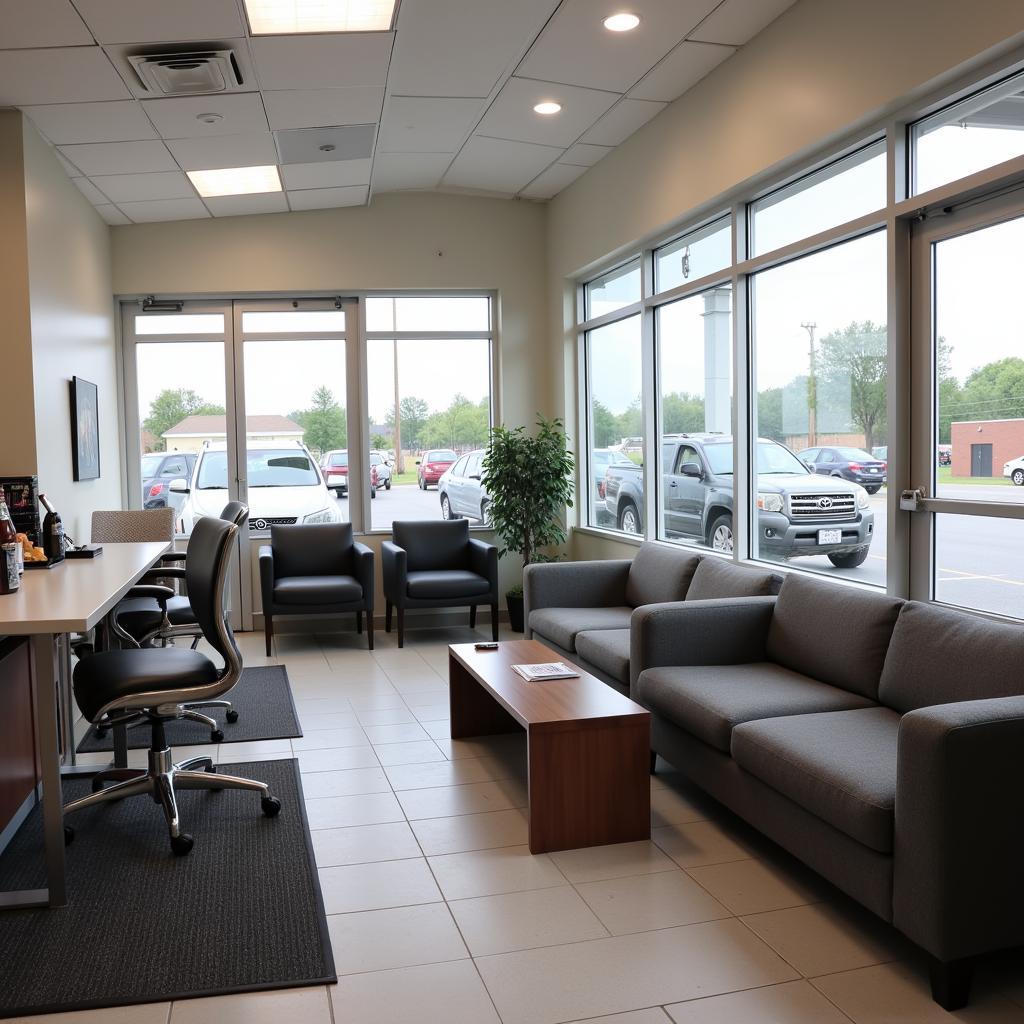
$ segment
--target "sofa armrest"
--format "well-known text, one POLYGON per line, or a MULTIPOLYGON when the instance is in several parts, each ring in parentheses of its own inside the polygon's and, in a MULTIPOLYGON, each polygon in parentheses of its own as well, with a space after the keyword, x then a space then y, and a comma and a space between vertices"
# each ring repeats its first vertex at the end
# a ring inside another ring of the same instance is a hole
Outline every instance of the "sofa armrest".
POLYGON ((635 694, 639 674, 646 669, 667 666, 740 664, 764 660, 767 636, 776 600, 775 596, 761 596, 688 601, 645 605, 633 611, 630 624, 630 689, 635 694))
POLYGON ((271 614, 273 609, 274 571, 273 550, 270 545, 261 545, 259 549, 259 561, 262 607, 264 615, 271 614))
POLYGON ((372 549, 362 543, 357 542, 353 543, 353 558, 356 577, 362 589, 366 612, 373 614, 375 587, 374 570, 374 553, 372 549))
POLYGON ((1019 871, 1024 854, 1024 787, 1020 785, 1024 747, 1024 695, 940 705, 912 711, 901 718, 898 743, 895 813, 893 924, 940 961, 952 961, 994 949, 1024 944, 1024 894, 1019 871))
POLYGON ((496 546, 472 537, 469 542, 470 567, 472 571, 488 580, 490 584, 492 597, 496 602, 498 591, 498 550, 496 546))
POLYGON ((391 541, 386 541, 381 544, 383 589, 385 598, 393 604, 404 603, 407 585, 407 553, 405 549, 391 541))
POLYGON ((524 619, 527 639, 533 635, 528 625, 531 611, 551 607, 613 607, 627 604, 625 593, 632 560, 620 559, 530 564, 525 567, 523 577, 524 601, 524 619))

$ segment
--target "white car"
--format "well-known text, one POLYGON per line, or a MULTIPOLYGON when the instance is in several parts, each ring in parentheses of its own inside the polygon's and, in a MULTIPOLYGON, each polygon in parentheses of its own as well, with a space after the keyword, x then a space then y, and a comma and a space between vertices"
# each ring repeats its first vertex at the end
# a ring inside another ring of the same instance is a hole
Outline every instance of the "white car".
POLYGON ((1003 476, 1011 479, 1012 483, 1018 486, 1024 486, 1024 456, 1021 456, 1004 464, 1003 471, 1003 476))
POLYGON ((392 485, 392 468, 380 452, 375 451, 370 453, 370 463, 372 467, 376 467, 376 487, 383 486, 386 490, 390 490, 392 485))
MULTIPOLYGON (((303 523, 329 523, 341 521, 341 513, 329 492, 319 468, 304 445, 293 443, 270 443, 247 449, 246 477, 248 483, 249 529, 254 532, 266 531, 272 525, 303 523)), ((225 444, 207 444, 200 452, 189 482, 179 479, 171 483, 170 490, 187 495, 181 511, 181 530, 189 536, 196 521, 205 516, 219 516, 229 499, 227 453, 225 444)))

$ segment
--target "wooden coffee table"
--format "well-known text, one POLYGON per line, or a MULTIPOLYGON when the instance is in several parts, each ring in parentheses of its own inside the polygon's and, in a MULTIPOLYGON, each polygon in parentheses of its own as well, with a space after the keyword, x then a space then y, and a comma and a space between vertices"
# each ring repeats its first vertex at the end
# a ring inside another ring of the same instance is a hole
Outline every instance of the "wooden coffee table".
POLYGON ((642 707, 576 666, 580 678, 527 682, 510 665, 565 661, 538 641, 518 640, 501 642, 497 650, 477 651, 472 643, 449 646, 451 733, 453 739, 527 730, 529 798, 529 849, 535 853, 648 839, 650 835, 650 792, 649 769, 650 715, 642 707))

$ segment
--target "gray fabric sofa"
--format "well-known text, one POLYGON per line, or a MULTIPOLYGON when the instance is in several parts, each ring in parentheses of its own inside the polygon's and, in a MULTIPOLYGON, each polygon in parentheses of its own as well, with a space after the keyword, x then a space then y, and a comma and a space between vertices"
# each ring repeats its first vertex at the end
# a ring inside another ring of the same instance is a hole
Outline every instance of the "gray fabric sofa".
POLYGON ((527 637, 533 637, 623 693, 629 693, 631 670, 631 619, 637 608, 661 603, 702 601, 776 593, 782 579, 773 573, 735 565, 719 557, 644 542, 634 559, 533 564, 524 571, 524 619, 527 637))
POLYGON ((720 801, 919 945, 930 955, 933 998, 948 1010, 966 1004, 974 957, 989 951, 1024 944, 1024 629, 935 605, 910 602, 790 575, 778 596, 640 608, 632 617, 634 673, 631 695, 652 712, 652 749, 720 801))

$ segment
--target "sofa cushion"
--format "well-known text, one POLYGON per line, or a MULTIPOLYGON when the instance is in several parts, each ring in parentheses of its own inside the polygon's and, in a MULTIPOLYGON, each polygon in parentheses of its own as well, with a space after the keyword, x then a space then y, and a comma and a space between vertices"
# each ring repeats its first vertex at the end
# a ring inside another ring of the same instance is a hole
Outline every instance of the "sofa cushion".
POLYGON ((361 600, 362 596, 362 589, 358 581, 351 575, 319 575, 315 576, 291 576, 275 580, 273 595, 275 604, 302 606, 311 606, 336 605, 361 600))
POLYGON ((738 765, 774 789, 858 841, 882 853, 892 852, 897 768, 897 744, 900 715, 886 707, 770 719, 740 725, 733 731, 731 752, 738 765))
POLYGON ((834 686, 877 700, 879 681, 887 650, 902 601, 852 587, 820 582, 793 573, 788 575, 780 590, 767 639, 767 657, 783 666, 834 686))
POLYGON ((686 601, 739 597, 767 596, 778 592, 779 577, 773 573, 748 567, 735 565, 721 558, 706 556, 700 560, 686 594, 686 601))
POLYGON ((995 622, 962 611, 916 602, 907 602, 900 613, 884 665, 879 692, 880 702, 900 712, 940 704, 1024 694, 1024 631, 1020 626, 995 622))
POLYGON ((632 607, 614 607, 594 608, 542 608, 531 612, 529 626, 540 640, 549 639, 566 650, 574 651, 577 634, 583 631, 611 629, 629 629, 632 607))
POLYGON ((662 545, 643 543, 638 551, 631 564, 626 586, 626 601, 632 608, 655 603, 679 601, 684 599, 701 557, 662 545))
POLYGON ((490 589, 489 580, 468 570, 432 570, 430 571, 411 571, 407 573, 407 590, 410 597, 424 599, 464 598, 488 593, 490 589))
POLYGON ((630 629, 608 629, 579 632, 576 637, 576 652, 584 659, 612 677, 628 685, 629 680, 630 646, 630 629))
POLYGON ((872 702, 858 695, 825 684, 769 662, 759 662, 739 665, 653 668, 641 672, 638 679, 638 698, 640 703, 718 749, 729 752, 733 728, 744 722, 787 715, 802 715, 872 706, 872 702))

